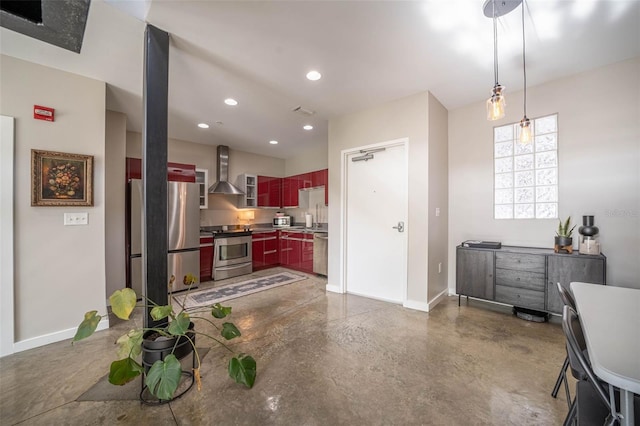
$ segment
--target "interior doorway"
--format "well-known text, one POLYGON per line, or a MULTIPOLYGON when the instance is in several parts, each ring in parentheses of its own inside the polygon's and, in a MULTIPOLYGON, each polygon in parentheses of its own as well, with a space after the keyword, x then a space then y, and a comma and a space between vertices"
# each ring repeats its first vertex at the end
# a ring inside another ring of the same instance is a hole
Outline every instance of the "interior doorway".
POLYGON ((342 152, 343 187, 342 222, 344 226, 344 237, 342 244, 343 261, 341 264, 342 290, 350 293, 401 304, 406 300, 407 286, 408 172, 407 163, 408 140, 405 138, 357 148, 342 152))

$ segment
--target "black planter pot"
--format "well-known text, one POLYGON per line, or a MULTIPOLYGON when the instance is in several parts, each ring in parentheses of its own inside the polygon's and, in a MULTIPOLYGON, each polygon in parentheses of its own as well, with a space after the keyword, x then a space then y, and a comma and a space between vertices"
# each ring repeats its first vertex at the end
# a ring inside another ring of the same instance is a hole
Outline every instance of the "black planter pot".
POLYGON ((195 344, 195 332, 191 331, 195 327, 192 321, 189 326, 189 330, 186 334, 187 337, 183 336, 168 338, 161 337, 155 340, 150 340, 147 338, 155 333, 151 330, 144 333, 142 345, 142 362, 146 374, 153 364, 159 360, 164 360, 165 357, 172 353, 179 359, 181 359, 193 352, 193 346, 189 339, 195 344), (176 339, 179 342, 176 344, 176 339))
MULTIPOLYGON (((188 371, 182 371, 182 376, 186 377, 189 381, 186 386, 169 400, 163 400, 157 399, 149 393, 145 384, 145 379, 147 374, 155 362, 159 360, 163 360, 169 355, 173 353, 179 360, 192 353, 193 354, 195 342, 195 332, 192 331, 194 327, 194 323, 190 322, 186 336, 181 336, 169 338, 162 337, 151 341, 149 337, 156 333, 152 330, 148 331, 143 334, 142 350, 142 363, 144 370, 140 395, 140 400, 147 405, 158 405, 165 404, 179 398, 192 388, 195 380, 193 374, 188 371)), ((195 368, 195 356, 192 355, 192 367, 195 368)))
POLYGON ((571 246, 572 244, 572 237, 560 236, 556 236, 555 239, 555 245, 560 247, 571 246))

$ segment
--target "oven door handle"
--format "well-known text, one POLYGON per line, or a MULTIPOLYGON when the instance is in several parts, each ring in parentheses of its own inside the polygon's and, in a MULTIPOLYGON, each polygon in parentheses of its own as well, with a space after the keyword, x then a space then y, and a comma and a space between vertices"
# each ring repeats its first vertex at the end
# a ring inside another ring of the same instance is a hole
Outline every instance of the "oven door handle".
POLYGON ((248 263, 243 263, 239 264, 226 266, 219 266, 214 269, 221 271, 225 271, 242 268, 246 267, 248 263))

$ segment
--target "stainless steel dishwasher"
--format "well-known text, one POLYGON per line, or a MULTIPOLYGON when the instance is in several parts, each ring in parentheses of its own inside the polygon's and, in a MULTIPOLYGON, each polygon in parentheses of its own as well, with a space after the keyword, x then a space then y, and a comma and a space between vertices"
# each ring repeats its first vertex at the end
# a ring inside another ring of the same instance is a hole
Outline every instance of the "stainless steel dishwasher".
POLYGON ((313 272, 322 275, 327 276, 328 245, 328 233, 314 233, 313 248, 313 272))

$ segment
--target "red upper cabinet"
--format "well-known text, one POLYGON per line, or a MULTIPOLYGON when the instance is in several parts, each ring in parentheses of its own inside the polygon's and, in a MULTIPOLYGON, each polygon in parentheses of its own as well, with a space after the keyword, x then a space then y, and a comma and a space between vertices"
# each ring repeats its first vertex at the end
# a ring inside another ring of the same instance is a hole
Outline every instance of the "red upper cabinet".
MULTIPOLYGON (((192 182, 196 182, 196 178, 195 165, 176 163, 169 162, 167 165, 167 173, 168 181, 192 182)), ((126 180, 135 179, 142 179, 142 164, 141 159, 126 157, 126 180)))
POLYGON ((312 187, 317 187, 324 186, 325 192, 325 205, 328 205, 328 169, 325 169, 311 172, 311 179, 312 187))
POLYGON ((298 207, 298 197, 299 181, 298 176, 292 176, 283 178, 282 183, 282 207, 298 207))
POLYGON ((297 174, 298 180, 298 189, 304 189, 311 188, 315 185, 312 184, 312 172, 308 172, 310 173, 306 173, 298 175, 297 174))
POLYGON ((263 176, 258 176, 258 207, 274 207, 278 208, 282 206, 282 178, 263 176))

